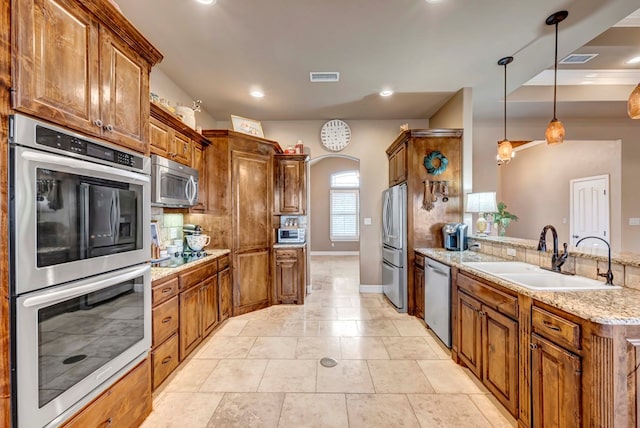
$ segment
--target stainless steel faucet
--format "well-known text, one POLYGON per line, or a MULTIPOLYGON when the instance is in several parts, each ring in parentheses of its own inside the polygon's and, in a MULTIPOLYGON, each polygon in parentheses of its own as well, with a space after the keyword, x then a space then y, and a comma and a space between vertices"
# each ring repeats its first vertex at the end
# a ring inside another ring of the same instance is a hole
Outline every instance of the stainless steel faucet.
POLYGON ((550 225, 546 225, 543 229, 540 235, 540 238, 537 249, 539 251, 546 251, 546 235, 548 230, 551 230, 553 239, 553 246, 552 265, 550 270, 557 272, 561 272, 561 267, 565 262, 568 256, 567 247, 567 243, 563 244, 564 251, 562 255, 559 255, 558 250, 558 239, 557 232, 554 226, 550 225))
POLYGON ((599 240, 603 242, 607 245, 608 249, 608 269, 606 273, 600 273, 599 267, 597 270, 597 276, 606 278, 606 285, 613 285, 613 275, 611 267, 611 249, 610 245, 607 241, 602 238, 595 236, 586 236, 577 241, 575 246, 577 247, 583 240, 591 238, 591 239, 595 239, 599 240))

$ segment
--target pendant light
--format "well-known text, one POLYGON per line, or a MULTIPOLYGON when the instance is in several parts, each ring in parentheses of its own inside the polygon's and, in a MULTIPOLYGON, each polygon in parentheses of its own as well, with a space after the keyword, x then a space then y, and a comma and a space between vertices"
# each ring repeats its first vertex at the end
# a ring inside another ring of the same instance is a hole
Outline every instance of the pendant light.
POLYGON ((557 119, 556 114, 557 77, 558 53, 558 24, 564 20, 568 15, 568 11, 559 11, 546 18, 546 25, 555 25, 555 50, 554 73, 554 91, 553 110, 554 108, 553 118, 550 122, 546 130, 545 135, 547 144, 551 145, 563 143, 565 135, 565 130, 563 124, 557 119))
POLYGON ((513 148, 511 142, 507 138, 506 126, 507 122, 507 65, 513 61, 513 57, 510 56, 502 58, 498 61, 498 65, 504 66, 504 139, 498 143, 498 157, 497 155, 499 165, 508 163, 513 156, 513 148))
POLYGON ((628 103, 628 114, 631 119, 640 119, 640 85, 639 83, 629 96, 628 103))

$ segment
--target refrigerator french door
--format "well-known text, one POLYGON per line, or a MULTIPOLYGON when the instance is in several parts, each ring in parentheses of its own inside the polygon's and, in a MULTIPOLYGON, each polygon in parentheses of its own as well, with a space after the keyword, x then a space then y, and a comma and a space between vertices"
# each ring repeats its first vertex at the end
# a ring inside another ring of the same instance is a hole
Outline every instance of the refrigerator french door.
POLYGON ((382 195, 382 270, 383 292, 399 312, 407 312, 407 270, 406 244, 407 240, 406 233, 406 218, 407 188, 405 183, 385 190, 382 195))

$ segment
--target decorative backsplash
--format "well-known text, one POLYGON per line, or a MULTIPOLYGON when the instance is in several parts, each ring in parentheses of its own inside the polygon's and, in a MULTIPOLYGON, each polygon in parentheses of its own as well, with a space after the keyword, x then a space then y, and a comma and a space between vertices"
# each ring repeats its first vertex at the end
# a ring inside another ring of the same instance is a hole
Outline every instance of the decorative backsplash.
POLYGON ((182 230, 184 222, 184 215, 180 213, 164 213, 162 207, 151 207, 151 221, 158 223, 158 228, 162 242, 162 247, 166 247, 167 243, 175 239, 182 239, 183 235, 182 230))

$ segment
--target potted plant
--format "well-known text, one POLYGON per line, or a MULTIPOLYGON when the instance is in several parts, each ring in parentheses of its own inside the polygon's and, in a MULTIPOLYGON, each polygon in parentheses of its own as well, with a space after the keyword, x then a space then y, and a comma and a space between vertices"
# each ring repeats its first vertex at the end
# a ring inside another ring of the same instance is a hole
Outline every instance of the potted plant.
POLYGON ((494 223, 498 226, 499 236, 505 236, 506 230, 511 221, 517 221, 518 217, 510 212, 506 211, 507 205, 502 201, 497 204, 498 212, 494 213, 494 223))

